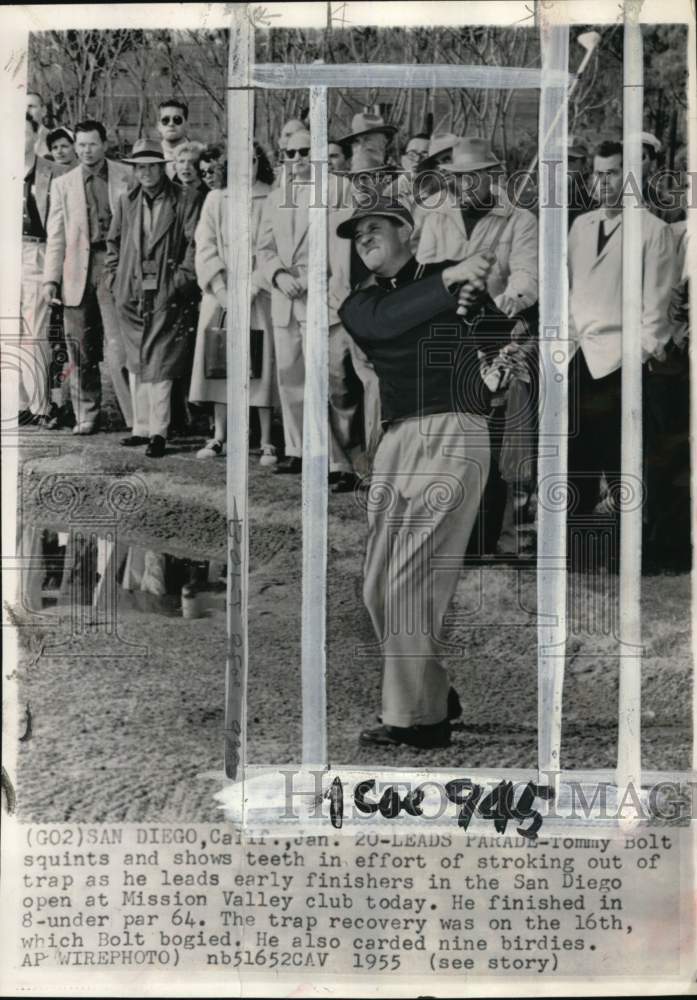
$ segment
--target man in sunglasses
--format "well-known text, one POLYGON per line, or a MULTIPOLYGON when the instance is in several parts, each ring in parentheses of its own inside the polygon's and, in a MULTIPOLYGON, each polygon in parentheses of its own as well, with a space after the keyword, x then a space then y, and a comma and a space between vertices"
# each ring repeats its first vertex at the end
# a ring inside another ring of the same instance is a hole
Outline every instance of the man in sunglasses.
POLYGON ((177 98, 168 98, 159 104, 158 127, 162 149, 167 165, 167 174, 170 179, 174 179, 177 148, 189 141, 186 133, 188 121, 188 106, 177 98))

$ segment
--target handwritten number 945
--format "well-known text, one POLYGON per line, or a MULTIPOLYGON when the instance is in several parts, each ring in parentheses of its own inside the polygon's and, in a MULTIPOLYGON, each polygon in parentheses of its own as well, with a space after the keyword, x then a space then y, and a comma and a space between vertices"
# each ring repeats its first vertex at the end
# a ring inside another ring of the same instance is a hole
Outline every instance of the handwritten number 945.
MULTIPOLYGON (((517 826, 518 835, 534 840, 542 824, 542 818, 539 812, 532 808, 535 798, 552 799, 554 795, 553 788, 528 782, 515 802, 514 789, 512 781, 502 781, 482 799, 483 788, 467 778, 450 780, 444 787, 446 799, 460 808, 457 817, 458 826, 466 831, 474 814, 486 819, 493 820, 496 833, 504 834, 509 820, 531 821, 529 827, 517 826)), ((425 817, 422 807, 425 797, 424 786, 419 786, 403 795, 398 787, 390 785, 378 800, 374 799, 376 779, 366 779, 356 784, 353 797, 356 811, 368 815, 379 813, 384 819, 394 819, 403 812, 413 817, 425 817)), ((330 815, 333 826, 338 829, 342 826, 344 817, 344 795, 342 780, 337 776, 323 795, 330 800, 330 815)))
POLYGON ((458 825, 466 831, 475 812, 482 818, 493 820, 496 832, 500 834, 505 833, 508 821, 514 819, 522 822, 528 818, 532 821, 528 827, 517 827, 517 834, 535 840, 542 823, 542 818, 539 812, 532 808, 535 798, 552 799, 554 790, 548 786, 541 786, 528 781, 516 803, 514 800, 513 782, 509 781, 502 781, 481 800, 483 788, 467 779, 455 779, 444 786, 449 799, 461 806, 458 818, 458 825))

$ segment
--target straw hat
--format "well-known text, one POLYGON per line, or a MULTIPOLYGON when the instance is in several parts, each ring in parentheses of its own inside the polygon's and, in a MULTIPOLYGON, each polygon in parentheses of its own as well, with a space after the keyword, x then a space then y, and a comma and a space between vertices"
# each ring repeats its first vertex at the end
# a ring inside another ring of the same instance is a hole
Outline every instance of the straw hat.
POLYGON ((133 165, 144 164, 160 163, 164 165, 166 161, 159 142, 149 139, 136 139, 130 158, 123 158, 122 162, 133 165))
POLYGON ((501 166, 501 161, 496 157, 491 149, 487 140, 475 137, 460 139, 453 148, 452 163, 442 164, 442 169, 454 173, 466 173, 494 166, 501 166))
POLYGON ((379 113, 378 108, 374 107, 373 109, 365 108, 363 112, 355 114, 352 119, 351 133, 336 140, 338 143, 351 142, 361 136, 373 133, 382 133, 389 137, 393 136, 398 131, 396 127, 385 123, 383 118, 379 113))
POLYGON ((431 136, 427 157, 423 159, 419 165, 419 170, 430 169, 436 166, 436 157, 442 153, 453 149, 456 144, 460 141, 461 138, 451 133, 444 133, 431 136))

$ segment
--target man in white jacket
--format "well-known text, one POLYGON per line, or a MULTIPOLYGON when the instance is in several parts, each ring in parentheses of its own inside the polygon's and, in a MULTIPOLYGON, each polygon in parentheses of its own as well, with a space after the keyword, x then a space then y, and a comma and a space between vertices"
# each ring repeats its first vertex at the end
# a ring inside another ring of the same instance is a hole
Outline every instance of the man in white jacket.
MULTIPOLYGON (((606 140, 596 148, 593 164, 594 180, 600 207, 575 219, 569 234, 568 254, 570 278, 569 330, 574 352, 569 371, 570 425, 568 470, 574 514, 589 514, 598 502, 600 474, 605 473, 611 499, 619 488, 621 479, 622 239, 623 196, 625 189, 621 143, 606 140)), ((654 216, 636 199, 640 185, 627 186, 628 203, 624 211, 641 211, 643 276, 641 329, 636 332, 641 338, 644 372, 650 358, 662 359, 665 346, 674 331, 668 316, 676 264, 674 240, 669 226, 654 216)))

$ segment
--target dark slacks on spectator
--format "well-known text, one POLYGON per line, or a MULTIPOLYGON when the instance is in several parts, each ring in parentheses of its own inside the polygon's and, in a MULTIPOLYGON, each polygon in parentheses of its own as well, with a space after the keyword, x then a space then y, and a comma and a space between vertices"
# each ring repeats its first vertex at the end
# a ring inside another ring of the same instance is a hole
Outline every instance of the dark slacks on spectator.
MULTIPOLYGON (((568 478, 570 491, 569 512, 570 516, 591 514, 600 499, 600 479, 604 472, 610 496, 617 497, 621 479, 621 424, 622 412, 620 368, 602 378, 594 379, 587 366, 583 352, 580 348, 575 354, 569 368, 569 411, 568 478)), ((635 483, 631 493, 640 487, 635 483)))
POLYGON ((101 386, 99 362, 105 360, 114 388, 115 395, 127 426, 132 427, 132 410, 125 352, 113 298, 103 279, 104 251, 92 250, 85 292, 80 306, 64 307, 64 328, 70 364, 69 381, 74 412, 78 425, 91 425, 97 421, 101 404, 101 386))

